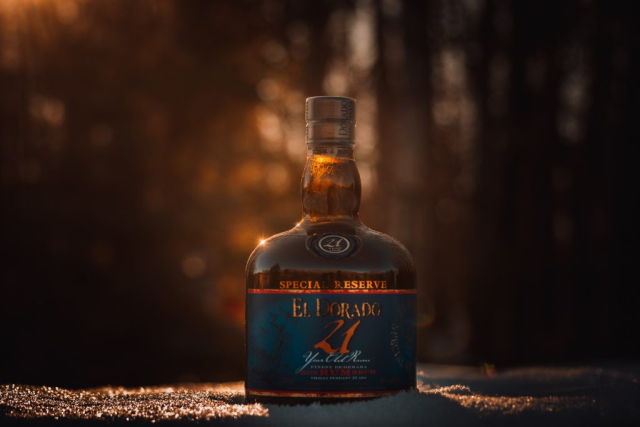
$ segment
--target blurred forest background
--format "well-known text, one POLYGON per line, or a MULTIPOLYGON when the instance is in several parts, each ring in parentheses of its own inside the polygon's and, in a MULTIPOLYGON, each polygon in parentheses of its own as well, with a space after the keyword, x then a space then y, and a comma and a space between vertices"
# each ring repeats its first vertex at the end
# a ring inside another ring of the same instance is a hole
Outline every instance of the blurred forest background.
POLYGON ((0 300, 0 381, 71 386, 238 380, 243 376, 244 265, 260 238, 291 228, 300 218, 299 184, 306 152, 304 141, 304 101, 309 95, 346 95, 358 99, 357 158, 363 184, 362 218, 367 225, 399 238, 416 257, 420 289, 419 358, 424 362, 506 365, 637 358, 638 293, 632 269, 636 264, 636 161, 630 148, 637 143, 638 57, 633 2, 585 1, 364 0, 352 1, 0 0, 1 275, 0 300))

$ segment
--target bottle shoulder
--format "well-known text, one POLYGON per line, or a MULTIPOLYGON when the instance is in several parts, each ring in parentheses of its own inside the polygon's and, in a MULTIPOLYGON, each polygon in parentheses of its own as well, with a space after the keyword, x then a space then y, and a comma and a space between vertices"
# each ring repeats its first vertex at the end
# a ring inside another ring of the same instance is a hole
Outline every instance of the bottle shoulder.
POLYGON ((346 274, 376 274, 395 277, 406 285, 411 286, 415 285, 415 268, 413 260, 407 249, 398 241, 392 237, 364 226, 351 226, 329 225, 320 227, 304 227, 298 226, 285 232, 272 236, 257 247, 250 256, 247 265, 247 278, 249 283, 250 276, 275 271, 285 271, 293 275, 332 272, 340 272, 346 274), (351 236, 357 247, 350 255, 342 258, 333 258, 320 255, 312 243, 318 236, 331 233, 338 233, 351 236))

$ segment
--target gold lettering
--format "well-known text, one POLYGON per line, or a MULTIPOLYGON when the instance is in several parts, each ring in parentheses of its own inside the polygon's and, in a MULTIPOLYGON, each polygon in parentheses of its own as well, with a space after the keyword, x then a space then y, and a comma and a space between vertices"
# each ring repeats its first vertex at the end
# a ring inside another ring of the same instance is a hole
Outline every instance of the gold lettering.
POLYGON ((342 317, 347 317, 348 319, 352 319, 352 316, 349 312, 349 303, 341 303, 341 309, 342 317))
POLYGON ((372 313, 371 304, 366 302, 363 302, 362 305, 362 317, 366 317, 371 316, 372 313))
POLYGON ((311 316, 308 312, 308 303, 301 298, 293 298, 293 304, 292 317, 311 317, 311 316))
POLYGON ((280 289, 284 289, 285 287, 286 286, 284 281, 280 281, 279 284, 280 289))
MULTIPOLYGON (((354 316, 358 317, 362 317, 361 312, 357 304, 354 304, 353 308, 354 312, 354 316)), ((363 304, 364 306, 364 303, 363 304)))
POLYGON ((371 307, 371 313, 372 315, 377 317, 381 315, 382 308, 380 304, 376 302, 371 307))
POLYGON ((302 299, 300 298, 293 298, 293 303, 292 316, 295 317, 303 317, 303 313, 298 314, 298 310, 302 310, 302 299))
POLYGON ((329 306, 329 311, 331 315, 336 316, 342 316, 341 311, 341 306, 340 304, 336 302, 332 302, 329 306))
MULTIPOLYGON (((351 319, 355 317, 379 317, 382 313, 382 306, 377 302, 373 303, 367 302, 363 302, 351 305, 350 303, 340 302, 333 302, 325 298, 316 298, 316 317, 325 317, 329 316, 340 317, 351 319)), ((302 315, 296 315, 297 313, 294 307, 294 317, 307 317, 311 316, 307 312, 306 303, 303 302, 297 310, 302 310, 302 315)))
POLYGON ((326 299, 321 298, 317 298, 317 317, 324 317, 328 315, 329 315, 330 307, 330 303, 331 302, 326 299), (323 300, 326 304, 326 309, 323 314, 322 309, 322 302, 323 300))

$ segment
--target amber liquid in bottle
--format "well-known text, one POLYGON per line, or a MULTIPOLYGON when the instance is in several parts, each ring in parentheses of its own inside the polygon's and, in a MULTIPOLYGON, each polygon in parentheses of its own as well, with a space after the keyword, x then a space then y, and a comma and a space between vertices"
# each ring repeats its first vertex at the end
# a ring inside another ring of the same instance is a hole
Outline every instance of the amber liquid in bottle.
POLYGON ((308 156, 302 180, 303 217, 295 228, 267 239, 250 256, 246 270, 247 303, 246 308, 246 349, 247 355, 246 396, 248 401, 287 403, 319 401, 338 402, 351 399, 367 399, 415 388, 416 330, 416 279, 414 263, 408 251, 395 239, 366 227, 359 219, 361 184, 353 153, 353 137, 355 101, 349 98, 315 97, 307 99, 307 134, 308 156))

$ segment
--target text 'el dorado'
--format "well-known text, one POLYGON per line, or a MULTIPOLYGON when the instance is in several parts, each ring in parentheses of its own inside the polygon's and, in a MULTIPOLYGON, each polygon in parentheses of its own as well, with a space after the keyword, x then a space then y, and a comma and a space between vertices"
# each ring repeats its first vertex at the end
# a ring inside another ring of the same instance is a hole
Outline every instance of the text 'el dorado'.
MULTIPOLYGON (((372 303, 364 302, 351 304, 343 302, 333 302, 324 298, 316 298, 316 317, 325 317, 329 316, 342 317, 349 319, 356 317, 367 317, 371 316, 376 317, 380 316, 382 312, 382 306, 377 302, 372 303)), ((308 302, 301 298, 292 298, 293 308, 292 317, 312 317, 309 311, 308 302)))

